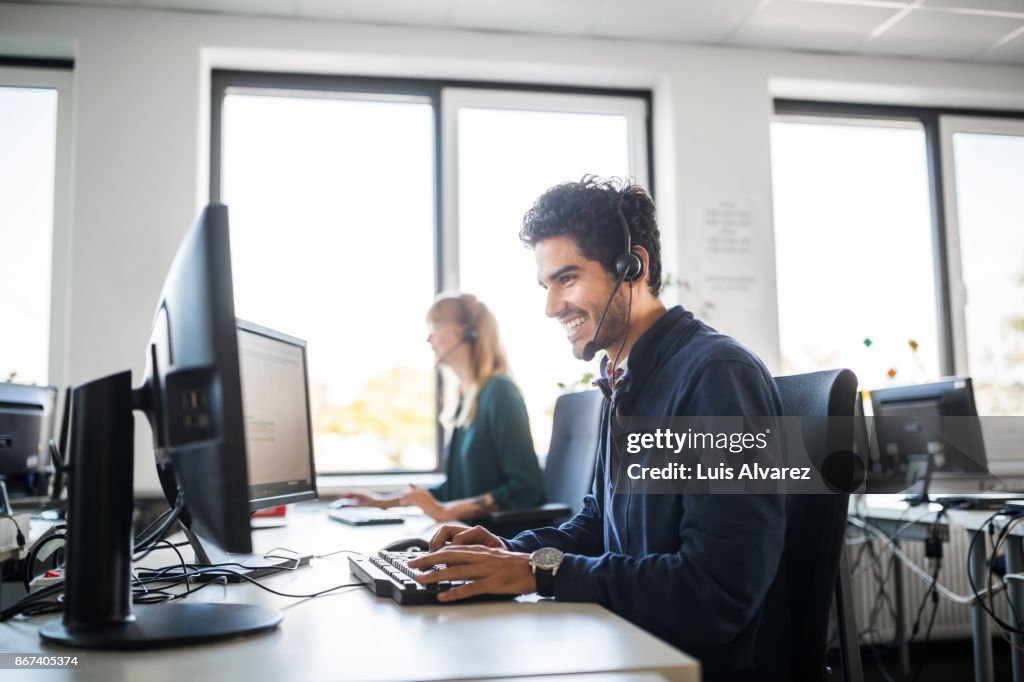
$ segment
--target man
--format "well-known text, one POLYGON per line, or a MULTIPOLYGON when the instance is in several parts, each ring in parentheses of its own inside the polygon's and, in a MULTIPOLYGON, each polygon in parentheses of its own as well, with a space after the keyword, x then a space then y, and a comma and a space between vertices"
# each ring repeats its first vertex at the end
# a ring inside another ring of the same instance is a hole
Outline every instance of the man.
POLYGON ((539 283, 547 290, 547 315, 562 323, 575 356, 583 359, 597 348, 606 351, 600 383, 609 398, 603 412, 595 484, 580 513, 560 527, 534 530, 505 541, 481 528, 443 527, 431 541, 431 553, 410 563, 421 568, 444 563, 448 568, 426 575, 421 582, 471 578, 475 582, 440 594, 441 601, 454 601, 482 593, 540 594, 566 601, 596 602, 702 660, 705 679, 783 679, 787 671, 788 627, 781 559, 784 536, 784 499, 781 495, 615 494, 620 477, 611 440, 611 416, 780 416, 782 404, 773 380, 760 360, 736 341, 711 329, 679 306, 668 310, 658 297, 661 286, 660 241, 652 199, 641 187, 587 177, 549 189, 526 214, 520 238, 535 251, 539 283))

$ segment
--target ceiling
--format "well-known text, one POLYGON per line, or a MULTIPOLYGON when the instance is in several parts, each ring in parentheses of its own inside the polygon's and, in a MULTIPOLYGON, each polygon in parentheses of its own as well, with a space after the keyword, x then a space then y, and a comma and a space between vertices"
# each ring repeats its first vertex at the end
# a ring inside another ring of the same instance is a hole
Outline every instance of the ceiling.
POLYGON ((1024 65, 1024 0, 26 0, 36 4, 89 5, 283 17, 397 25, 677 43, 734 46, 1024 65))

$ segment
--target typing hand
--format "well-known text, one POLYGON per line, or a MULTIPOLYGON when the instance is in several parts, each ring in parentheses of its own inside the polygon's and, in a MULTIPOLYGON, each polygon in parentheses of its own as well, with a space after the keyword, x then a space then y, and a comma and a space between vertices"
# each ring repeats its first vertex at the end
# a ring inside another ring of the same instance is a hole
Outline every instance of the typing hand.
POLYGON ((492 548, 508 549, 503 540, 486 529, 479 525, 469 528, 459 525, 446 525, 439 529, 431 539, 429 545, 429 550, 434 553, 447 545, 479 545, 492 548))
POLYGON ((440 592, 437 599, 443 602, 456 601, 482 594, 528 594, 536 591, 536 581, 529 562, 530 555, 481 545, 455 546, 450 545, 440 550, 409 561, 410 567, 426 570, 436 565, 445 564, 445 568, 417 576, 416 580, 422 584, 431 584, 443 581, 460 580, 471 580, 471 583, 440 592))

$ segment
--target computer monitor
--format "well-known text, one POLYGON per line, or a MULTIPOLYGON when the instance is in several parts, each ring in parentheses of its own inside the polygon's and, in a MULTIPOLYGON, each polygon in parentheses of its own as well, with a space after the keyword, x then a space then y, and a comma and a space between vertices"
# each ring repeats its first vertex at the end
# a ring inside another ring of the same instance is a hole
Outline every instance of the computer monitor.
POLYGON ((871 392, 871 397, 878 455, 896 477, 902 476, 908 484, 911 478, 922 479, 921 462, 927 463, 929 479, 933 482, 943 480, 952 481, 952 487, 957 487, 955 482, 970 479, 975 482, 962 485, 959 492, 982 489, 975 481, 992 478, 988 472, 984 442, 975 404, 971 380, 965 377, 950 377, 926 384, 878 389, 871 392))
POLYGON ((249 504, 252 511, 290 503, 317 498, 310 413, 306 351, 305 341, 244 320, 237 320, 237 330, 249 482, 249 504))
POLYGON ((58 518, 64 518, 66 512, 63 496, 67 485, 69 461, 68 457, 70 434, 70 416, 72 400, 72 390, 69 386, 64 393, 60 430, 56 437, 50 441, 50 452, 52 469, 51 484, 49 489, 50 497, 50 506, 56 508, 58 518))
POLYGON ((253 605, 181 603, 133 607, 131 597, 134 410, 145 412, 152 428, 158 473, 168 501, 189 528, 231 552, 251 552, 249 486, 237 334, 235 323, 227 207, 210 204, 184 238, 166 277, 147 349, 147 373, 141 386, 133 390, 130 372, 125 371, 74 388, 70 456, 73 463, 69 494, 64 617, 44 625, 39 634, 47 642, 86 648, 136 649, 207 642, 276 628, 282 617, 277 610, 253 605))
MULTIPOLYGON (((248 477, 249 510, 255 511, 279 505, 315 499, 317 495, 312 440, 305 341, 247 321, 236 320, 248 477)), ((197 564, 223 567, 215 576, 234 582, 266 574, 303 565, 311 558, 305 555, 271 556, 222 552, 216 545, 203 541, 200 533, 187 529, 186 534, 195 551, 197 564)))
POLYGON ((50 462, 48 445, 53 433, 57 388, 53 386, 40 386, 1 382, 0 387, 0 480, 5 481, 11 499, 16 503, 19 499, 36 499, 46 495, 48 486, 47 469, 50 462))

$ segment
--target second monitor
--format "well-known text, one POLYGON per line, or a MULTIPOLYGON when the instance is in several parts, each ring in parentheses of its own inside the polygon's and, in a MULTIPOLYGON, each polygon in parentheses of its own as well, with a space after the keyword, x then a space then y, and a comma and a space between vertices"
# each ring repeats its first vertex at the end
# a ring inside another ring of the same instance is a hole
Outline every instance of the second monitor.
POLYGON ((878 457, 895 476, 909 484, 915 476, 914 471, 915 463, 919 462, 921 470, 916 477, 931 479, 934 491, 968 493, 988 489, 998 482, 988 471, 984 441, 975 403, 971 379, 966 377, 950 377, 926 384, 879 389, 871 392, 878 457))
POLYGON ((254 511, 274 506, 317 498, 311 426, 305 341, 243 320, 237 320, 244 425, 248 465, 250 509, 254 511))

